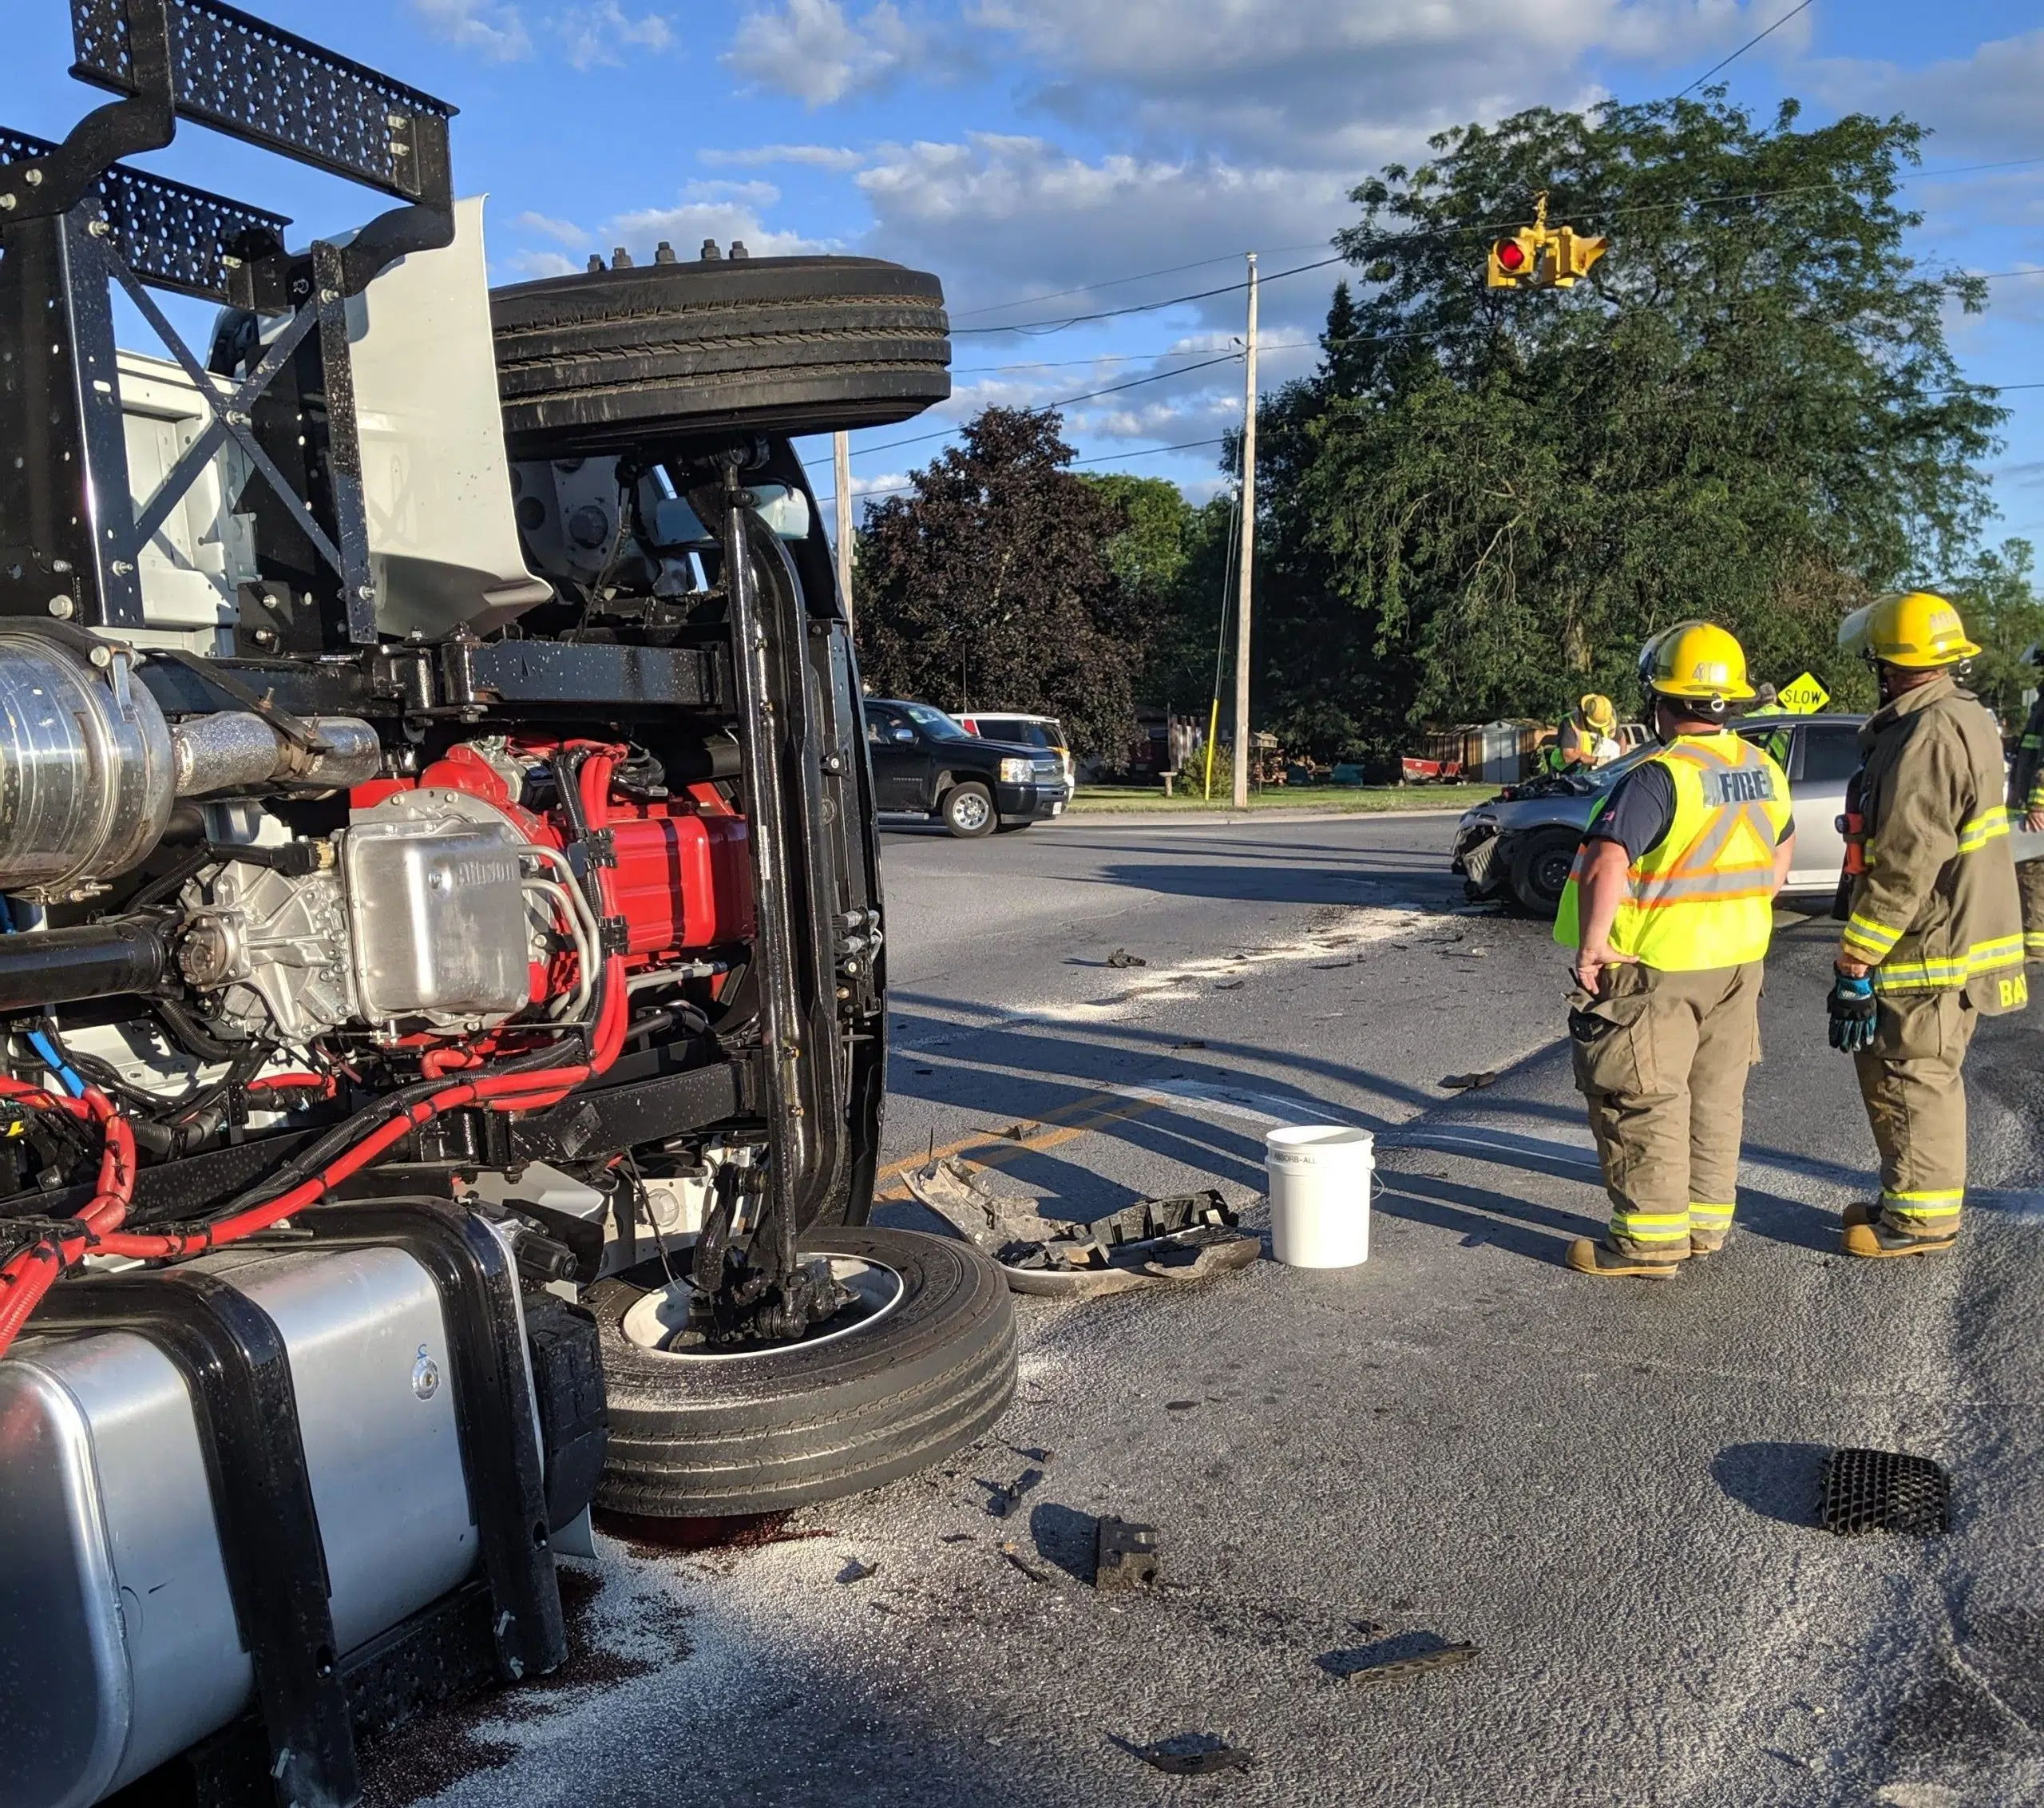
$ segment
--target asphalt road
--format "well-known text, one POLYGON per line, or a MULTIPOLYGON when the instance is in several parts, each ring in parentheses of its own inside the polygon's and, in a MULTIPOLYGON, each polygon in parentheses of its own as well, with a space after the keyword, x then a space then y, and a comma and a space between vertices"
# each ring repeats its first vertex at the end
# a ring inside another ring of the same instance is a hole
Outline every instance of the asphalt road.
MULTIPOLYGON (((1835 1255, 1837 1210, 1867 1191, 1872 1152, 1848 1064, 1823 1046, 1829 925, 1785 919, 1763 1005, 1767 1058, 1752 1083, 1740 1227, 1729 1250, 1666 1283, 1586 1281, 1559 1266, 1568 1238, 1598 1229, 1604 1213, 1561 1045, 1563 963, 1543 926, 1461 907, 1439 817, 1215 827, 1079 821, 976 843, 893 833, 886 850, 895 1046, 886 1157, 891 1176, 935 1145, 992 1167, 988 1184, 1081 1218, 1147 1194, 1218 1184, 1258 1216, 1262 1131, 1271 1121, 1337 1120, 1378 1128, 1382 1172, 1370 1262, 1337 1273, 1257 1267, 1198 1291, 1059 1306, 1021 1300, 1022 1388, 999 1433, 941 1471, 790 1521, 791 1540, 743 1551, 651 1551, 608 1539, 579 1588, 584 1655, 557 1684, 502 1696, 396 1747, 378 1768, 377 1800, 472 1805, 1164 1804, 2017 1804, 2044 1800, 2044 1370, 2043 1012, 1987 1025, 1971 1067, 1975 1210, 1951 1259, 1846 1267, 1835 1255), (1941 1539, 1836 1539, 1811 1524, 1819 1457, 1840 1444, 1920 1452, 1952 1470, 1955 1525, 1941 1539), (1167 1587, 1117 1599, 1088 1585, 1092 1516, 1108 1511, 1160 1528, 1167 1587), (1247 1770, 1188 1778, 1153 1771, 1132 1747, 1200 1734, 1253 1753, 1247 1770), (1388 1681, 1347 1679, 1357 1664, 1467 1641, 1481 1651, 1462 1667, 1388 1681), (1004 1520, 988 1497, 1032 1468, 1044 1477, 1004 1520), (1474 1070, 1498 1079, 1463 1094, 1438 1082, 1474 1070)), ((922 1208, 897 1199, 881 1215, 914 1225, 922 1208)))

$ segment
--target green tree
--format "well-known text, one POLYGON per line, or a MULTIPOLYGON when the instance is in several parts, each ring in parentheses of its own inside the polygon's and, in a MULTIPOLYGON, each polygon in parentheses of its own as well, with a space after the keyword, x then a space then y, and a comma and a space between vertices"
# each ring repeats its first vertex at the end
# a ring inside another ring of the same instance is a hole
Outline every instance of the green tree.
POLYGON ((2038 688, 2038 667, 2022 660, 2026 649, 2044 640, 2044 606, 2034 586, 2034 549, 2027 540, 2012 537, 1998 549, 1983 550, 1971 570, 1947 584, 1945 592, 1959 608, 1971 636, 1983 649, 1973 664, 1967 683, 2010 728, 2019 725, 2025 714, 2024 694, 2038 688))
POLYGON ((858 634, 862 672, 873 691, 927 700, 949 710, 996 708, 1059 716, 1079 753, 1118 758, 1134 735, 1133 693, 1149 627, 1139 593, 1117 569, 1109 550, 1131 528, 1124 500, 1068 469, 1073 456, 1055 411, 988 408, 961 430, 960 443, 912 477, 913 494, 892 498, 869 511, 858 542, 858 634))
POLYGON ((1920 128, 1856 114, 1806 133, 1791 101, 1764 125, 1710 90, 1704 98, 1559 113, 1543 109, 1440 134, 1423 167, 1391 166, 1353 192, 1363 217, 1341 240, 1369 289, 1335 296, 1321 372, 1274 396, 1259 416, 1270 460, 1258 475, 1270 502, 1258 679, 1270 725, 1330 751, 1389 752, 1420 720, 1559 712, 1591 688, 1630 698, 1639 641, 1669 622, 1705 615, 1741 633, 1760 676, 1783 683, 1806 666, 1843 696, 1863 680, 1836 652, 1835 624, 1851 607, 1912 572, 1957 564, 1988 511, 1981 465, 2004 412, 1959 381, 1943 331, 1946 308, 1982 307, 1984 284, 1919 267, 1904 249, 1916 216, 1895 203, 1899 172, 1918 158, 1920 128), (1490 291, 1484 282, 1487 241, 1530 217, 1543 189, 1552 220, 1610 236, 1609 255, 1573 290, 1490 291))

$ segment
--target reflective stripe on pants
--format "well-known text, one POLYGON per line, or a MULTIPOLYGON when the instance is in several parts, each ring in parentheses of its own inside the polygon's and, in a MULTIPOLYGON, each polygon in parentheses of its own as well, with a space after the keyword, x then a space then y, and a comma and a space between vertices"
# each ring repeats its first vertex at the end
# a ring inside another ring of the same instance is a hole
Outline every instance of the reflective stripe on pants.
POLYGON ((1674 1259, 1686 1253, 1692 1224, 1713 1238, 1729 1227, 1732 1205, 1692 1203, 1735 1199, 1746 1074, 1759 1053, 1757 1012, 1762 967, 1757 961, 1734 967, 1674 973, 1638 965, 1608 969, 1605 991, 1594 1001, 1578 992, 1571 1029, 1576 1082, 1585 1101, 1613 1211, 1609 1233, 1613 1247, 1637 1257, 1674 1259))
POLYGON ((1908 1234, 1947 1233, 1957 1228, 1966 1186, 1967 1112, 1962 1069, 1979 1015, 1958 991, 1882 998, 1874 1047, 1855 1056, 1860 1084, 1880 1159, 1880 1215, 1892 1229, 1908 1234))

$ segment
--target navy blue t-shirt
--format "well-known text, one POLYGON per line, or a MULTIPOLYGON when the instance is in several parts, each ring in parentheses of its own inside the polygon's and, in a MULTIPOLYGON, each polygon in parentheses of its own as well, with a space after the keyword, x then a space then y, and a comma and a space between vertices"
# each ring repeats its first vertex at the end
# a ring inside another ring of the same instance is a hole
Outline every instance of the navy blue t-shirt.
MULTIPOLYGON (((1650 759, 1620 779, 1610 800, 1586 832, 1585 841, 1610 841, 1622 846, 1631 863, 1662 843, 1674 824, 1676 805, 1674 777, 1664 763, 1650 759)), ((1777 841, 1777 847, 1792 835, 1792 821, 1785 826, 1777 841)))

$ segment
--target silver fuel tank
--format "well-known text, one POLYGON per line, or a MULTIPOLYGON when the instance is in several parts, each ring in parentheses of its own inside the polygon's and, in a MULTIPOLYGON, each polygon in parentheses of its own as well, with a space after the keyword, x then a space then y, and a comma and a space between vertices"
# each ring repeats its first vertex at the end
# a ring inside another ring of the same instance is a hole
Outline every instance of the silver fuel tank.
MULTIPOLYGON (((252 1699, 252 1665, 238 1632, 192 1402, 180 1368, 138 1331, 110 1330, 23 1337, 0 1365, 0 1748, 10 1754, 2 1794, 10 1808, 85 1808, 235 1719, 252 1699)), ((257 1304, 276 1325, 287 1350, 341 1654, 358 1647, 461 1583, 476 1565, 478 1544, 461 1455, 442 1299, 426 1268, 399 1247, 223 1253, 195 1263, 257 1304)))

